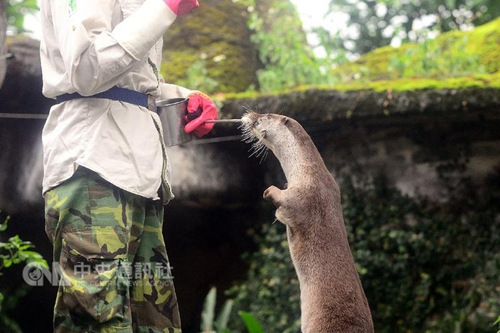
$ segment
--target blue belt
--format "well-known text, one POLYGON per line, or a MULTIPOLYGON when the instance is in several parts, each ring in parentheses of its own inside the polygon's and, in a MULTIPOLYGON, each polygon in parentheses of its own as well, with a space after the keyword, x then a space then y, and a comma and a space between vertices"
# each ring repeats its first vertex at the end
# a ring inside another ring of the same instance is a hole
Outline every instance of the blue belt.
POLYGON ((149 97, 150 95, 127 89, 118 87, 114 87, 108 90, 94 95, 88 96, 83 96, 78 93, 64 94, 56 97, 56 101, 59 103, 64 102, 75 99, 84 98, 96 98, 114 100, 132 104, 148 108, 149 97))

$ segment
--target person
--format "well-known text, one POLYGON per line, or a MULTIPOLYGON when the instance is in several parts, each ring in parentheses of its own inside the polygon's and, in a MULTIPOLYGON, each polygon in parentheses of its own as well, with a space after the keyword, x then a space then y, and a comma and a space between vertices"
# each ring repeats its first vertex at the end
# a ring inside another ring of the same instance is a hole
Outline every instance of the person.
POLYGON ((162 37, 178 16, 185 15, 200 5, 194 0, 41 0, 42 39, 40 49, 44 96, 56 99, 56 103, 51 109, 42 134, 44 157, 43 195, 45 199, 45 230, 53 245, 53 260, 58 263, 60 278, 54 310, 54 332, 181 332, 179 309, 162 231, 163 206, 174 197, 169 182, 169 167, 155 104, 156 99, 189 97, 186 131, 202 136, 210 132, 214 124, 204 123, 208 119, 217 119, 217 108, 211 99, 203 93, 164 82, 159 73, 162 50, 162 37))

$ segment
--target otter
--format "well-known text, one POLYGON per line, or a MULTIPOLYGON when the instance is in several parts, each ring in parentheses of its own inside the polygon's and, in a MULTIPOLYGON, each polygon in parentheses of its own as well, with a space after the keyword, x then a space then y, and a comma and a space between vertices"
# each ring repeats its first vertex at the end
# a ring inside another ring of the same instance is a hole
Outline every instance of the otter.
POLYGON ((339 188, 310 137, 299 123, 292 118, 275 114, 261 114, 250 111, 242 117, 242 130, 248 142, 255 140, 254 147, 260 154, 267 146, 278 159, 285 174, 287 182, 286 188, 282 190, 272 185, 264 191, 263 198, 272 201, 276 208, 276 219, 285 224, 291 257, 299 281, 301 305, 301 328, 303 333, 331 333, 356 332, 365 333, 374 331, 370 309, 355 266, 348 242, 343 216, 339 188))

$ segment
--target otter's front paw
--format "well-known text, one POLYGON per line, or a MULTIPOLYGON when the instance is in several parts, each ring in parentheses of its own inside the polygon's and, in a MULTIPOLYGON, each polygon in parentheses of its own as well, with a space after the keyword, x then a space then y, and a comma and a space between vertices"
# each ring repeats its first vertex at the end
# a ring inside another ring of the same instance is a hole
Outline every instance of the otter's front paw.
POLYGON ((278 199, 281 192, 282 191, 275 186, 271 186, 265 190, 263 194, 263 198, 266 200, 268 200, 272 201, 275 206, 279 208, 279 204, 278 199))

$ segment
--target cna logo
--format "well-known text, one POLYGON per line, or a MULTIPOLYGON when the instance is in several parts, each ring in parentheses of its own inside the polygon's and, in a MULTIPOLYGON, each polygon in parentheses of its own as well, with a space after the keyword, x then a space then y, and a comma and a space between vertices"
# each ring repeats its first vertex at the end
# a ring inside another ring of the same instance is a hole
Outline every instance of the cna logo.
POLYGON ((110 272, 115 272, 111 275, 117 275, 124 279, 125 283, 137 285, 146 283, 152 285, 170 283, 173 279, 172 268, 168 262, 162 263, 136 262, 138 263, 120 262, 117 266, 110 263, 102 263, 95 265, 84 263, 79 263, 74 266, 71 272, 64 273, 61 269, 59 263, 53 262, 50 269, 38 263, 33 262, 26 265, 23 270, 22 275, 25 282, 31 286, 43 286, 46 281, 53 286, 70 286, 74 283, 83 283, 90 284, 94 282, 99 283, 104 283, 98 278, 100 275, 105 276, 110 272))
POLYGON ((53 262, 51 270, 37 263, 30 263, 25 266, 22 273, 24 281, 31 286, 43 286, 45 280, 49 282, 52 286, 56 286, 64 284, 64 279, 61 279, 61 272, 59 264, 57 262, 53 262))

